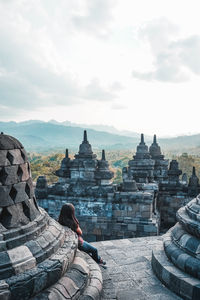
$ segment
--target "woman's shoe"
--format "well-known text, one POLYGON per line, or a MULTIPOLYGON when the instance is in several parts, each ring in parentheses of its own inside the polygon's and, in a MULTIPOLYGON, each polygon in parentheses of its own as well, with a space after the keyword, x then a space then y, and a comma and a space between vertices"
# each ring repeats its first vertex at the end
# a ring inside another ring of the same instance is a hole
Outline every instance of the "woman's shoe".
POLYGON ((99 262, 99 264, 106 265, 106 262, 102 260, 104 259, 101 258, 99 262))

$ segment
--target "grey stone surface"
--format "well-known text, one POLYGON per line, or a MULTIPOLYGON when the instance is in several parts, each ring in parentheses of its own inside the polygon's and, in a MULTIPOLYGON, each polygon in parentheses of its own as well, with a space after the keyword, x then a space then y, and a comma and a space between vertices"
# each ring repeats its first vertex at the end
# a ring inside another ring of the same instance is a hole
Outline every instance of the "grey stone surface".
POLYGON ((8 150, 19 149, 23 148, 22 144, 16 139, 13 137, 5 134, 1 134, 0 139, 0 150, 8 150))
POLYGON ((6 166, 12 164, 10 162, 7 158, 7 152, 9 151, 5 150, 1 150, 0 153, 0 166, 6 166))
POLYGON ((41 199, 46 198, 48 194, 47 193, 48 188, 47 181, 45 176, 39 176, 37 180, 36 187, 36 191, 35 193, 36 197, 41 198, 41 199))
POLYGON ((11 158, 12 156, 12 165, 16 165, 23 164, 24 162, 24 157, 23 159, 21 149, 15 149, 13 150, 9 150, 7 154, 8 156, 9 154, 11 158))
POLYGON ((10 298, 10 292, 8 290, 8 285, 5 281, 1 280, 3 281, 0 281, 0 300, 9 300, 10 298))
POLYGON ((176 300, 183 299, 179 297, 172 292, 161 283, 152 271, 151 262, 152 248, 156 252, 162 245, 162 237, 143 237, 145 238, 140 238, 117 240, 96 242, 92 244, 98 248, 100 254, 107 263, 107 269, 102 268, 103 280, 103 287, 102 300, 115 299, 125 300, 144 299, 176 300))
POLYGON ((0 186, 0 207, 3 208, 1 207, 6 207, 14 204, 14 200, 11 198, 9 194, 11 190, 11 186, 0 186))
POLYGON ((8 254, 13 267, 15 271, 15 274, 18 274, 30 269, 31 269, 36 266, 36 261, 34 257, 28 248, 28 247, 21 245, 23 246, 16 247, 12 249, 7 251, 8 254))
POLYGON ((34 300, 38 299, 42 300, 43 299, 51 299, 53 300, 58 299, 62 300, 71 299, 85 299, 96 300, 100 299, 100 296, 102 288, 102 277, 100 269, 98 265, 93 261, 91 257, 83 252, 77 251, 75 258, 67 272, 63 276, 57 283, 53 285, 38 296, 33 297, 34 300))
POLYGON ((194 197, 198 194, 200 190, 199 179, 196 175, 196 171, 194 166, 193 168, 192 175, 189 179, 188 190, 189 195, 193 197, 194 197))

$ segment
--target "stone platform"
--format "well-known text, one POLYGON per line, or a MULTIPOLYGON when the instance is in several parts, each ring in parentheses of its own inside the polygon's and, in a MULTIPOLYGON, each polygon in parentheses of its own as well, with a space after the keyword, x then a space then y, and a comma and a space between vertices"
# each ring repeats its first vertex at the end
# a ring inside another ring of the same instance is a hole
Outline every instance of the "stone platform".
POLYGON ((153 272, 151 265, 152 251, 160 253, 160 249, 163 244, 163 236, 155 237, 148 237, 128 239, 97 242, 91 244, 99 249, 100 254, 107 263, 107 269, 102 269, 103 277, 103 287, 102 300, 147 300, 178 300, 182 299, 172 292, 161 283, 153 272))
MULTIPOLYGON (((153 250, 152 262, 152 266, 158 278, 168 287, 173 291, 177 293, 183 297, 183 299, 189 300, 191 299, 196 300, 200 300, 200 288, 199 279, 195 278, 179 269, 169 260, 165 253, 163 245, 161 245, 160 250, 155 253, 153 250)), ((184 259, 187 258, 187 254, 180 253, 179 264, 183 263, 184 259)), ((188 258, 188 267, 193 268, 192 260, 188 258)), ((177 250, 176 253, 177 256, 177 250)))

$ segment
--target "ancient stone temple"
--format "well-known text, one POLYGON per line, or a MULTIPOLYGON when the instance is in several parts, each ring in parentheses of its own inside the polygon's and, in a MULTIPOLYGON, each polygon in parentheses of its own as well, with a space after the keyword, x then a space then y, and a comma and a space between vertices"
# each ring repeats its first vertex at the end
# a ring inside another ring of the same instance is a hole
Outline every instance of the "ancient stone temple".
POLYGON ((187 180, 180 180, 181 171, 176 160, 172 160, 168 166, 168 160, 165 159, 157 142, 156 135, 154 135, 153 142, 149 148, 144 141, 144 135, 141 133, 141 140, 133 157, 122 171, 122 182, 118 185, 112 184, 113 172, 109 169, 109 165, 106 159, 105 151, 103 149, 101 159, 97 159, 88 140, 86 131, 84 131, 83 141, 80 145, 78 154, 75 155, 74 159, 70 160, 67 149, 65 157, 61 163, 61 168, 55 173, 59 178, 58 182, 48 187, 45 177, 41 176, 37 179, 36 193, 40 206, 46 209, 50 215, 56 219, 63 204, 67 202, 71 202, 75 205, 77 214, 85 233, 85 237, 90 241, 142 236, 154 235, 158 234, 160 228, 165 231, 176 223, 176 213, 178 209, 186 204, 190 201, 192 196, 196 196, 200 190, 199 182, 194 169, 188 185, 187 180))
POLYGON ((80 145, 78 154, 75 155, 75 159, 71 161, 70 168, 70 176, 71 182, 75 181, 76 183, 77 179, 81 181, 85 184, 90 186, 95 185, 95 172, 97 168, 97 161, 96 156, 97 155, 93 154, 92 148, 87 139, 87 133, 85 129, 84 134, 83 142, 80 145))
POLYGON ((156 135, 154 135, 153 141, 152 145, 148 148, 144 141, 144 136, 145 135, 141 134, 141 139, 140 143, 137 147, 137 149, 136 153, 133 157, 133 158, 134 159, 129 161, 129 171, 132 175, 134 180, 138 183, 142 183, 161 182, 167 179, 168 177, 168 160, 164 159, 164 155, 162 155, 160 147, 158 144, 156 139, 156 135))
POLYGON ((188 299, 196 300, 200 299, 200 217, 200 195, 192 200, 185 206, 179 209, 177 213, 177 224, 166 233, 163 245, 159 250, 153 251, 152 262, 152 266, 154 271, 160 280, 169 288, 183 299, 188 299))
POLYGON ((144 140, 144 136, 145 135, 141 134, 141 139, 140 143, 137 147, 137 149, 136 153, 133 157, 133 158, 134 159, 129 161, 129 168, 130 172, 132 175, 134 180, 138 183, 148 183, 153 182, 154 178, 154 169, 155 161, 152 159, 148 150, 148 146, 145 144, 144 140))
POLYGON ((195 173, 195 168, 193 168, 193 172, 188 185, 186 175, 185 173, 183 177, 184 180, 179 179, 182 172, 179 168, 177 160, 172 160, 168 166, 168 160, 166 160, 161 152, 161 149, 157 142, 156 135, 154 136, 152 145, 148 148, 144 141, 144 136, 142 133, 140 145, 138 145, 136 155, 129 162, 127 173, 132 175, 132 177, 136 180, 138 189, 144 191, 150 190, 151 189, 155 191, 154 202, 158 202, 156 206, 160 215, 159 217, 162 231, 173 226, 176 222, 176 211, 190 201, 192 197, 196 196, 200 191, 199 180, 195 173))
POLYGON ((158 144, 156 139, 156 135, 154 135, 153 142, 149 149, 149 152, 152 160, 153 159, 155 161, 153 174, 154 178, 155 181, 160 182, 161 182, 167 179, 168 177, 168 160, 164 159, 164 155, 162 155, 160 146, 158 144))
POLYGON ((187 177, 184 173, 183 180, 179 179, 182 172, 179 168, 177 160, 173 160, 169 163, 161 152, 161 149, 154 134, 153 142, 149 148, 144 142, 144 136, 142 133, 140 143, 137 147, 136 155, 133 156, 133 160, 130 160, 128 164, 128 168, 124 168, 122 174, 123 180, 128 181, 126 185, 131 187, 131 184, 134 186, 131 180, 135 179, 138 190, 143 191, 148 191, 154 193, 153 210, 159 218, 161 231, 168 229, 176 223, 176 213, 178 209, 186 204, 195 196, 200 192, 199 180, 195 172, 195 168, 193 168, 193 173, 189 181, 189 185, 187 182, 187 177))
POLYGON ((36 194, 40 205, 47 210, 50 215, 56 219, 63 204, 67 202, 73 203, 76 209, 76 213, 84 233, 84 237, 89 241, 115 239, 139 236, 154 235, 158 235, 158 217, 156 213, 155 191, 159 186, 153 183, 149 189, 147 186, 143 189, 139 190, 131 172, 131 168, 123 170, 123 182, 119 185, 113 185, 111 180, 113 177, 113 172, 109 169, 109 165, 106 159, 106 155, 104 150, 102 150, 102 157, 98 160, 96 156, 93 152, 87 138, 87 133, 85 130, 83 140, 80 146, 78 154, 76 154, 74 159, 69 159, 67 150, 66 155, 61 164, 61 168, 56 173, 59 178, 58 182, 48 187, 47 186, 44 178, 39 176, 36 187, 36 194))
POLYGON ((62 161, 60 169, 56 171, 56 174, 59 178, 59 183, 67 183, 71 185, 77 185, 77 183, 82 184, 83 188, 95 186, 106 186, 111 184, 111 180, 114 176, 113 172, 109 170, 109 166, 105 156, 105 150, 102 150, 102 156, 101 160, 97 160, 97 156, 93 153, 92 148, 88 141, 87 136, 87 132, 85 129, 84 134, 83 141, 80 145, 78 154, 76 154, 74 159, 70 160, 68 153, 68 149, 66 149, 66 153, 65 157, 62 161))
MULTIPOLYGON (((33 299, 43 300, 58 299, 62 300, 71 299, 99 299, 102 286, 102 276, 98 265, 87 255, 77 250, 78 244, 77 235, 68 228, 64 228, 53 219, 42 209, 38 207, 33 188, 30 167, 26 152, 20 142, 11 136, 1 134, 0 137, 0 300, 20 300, 33 299)), ((47 188, 44 177, 40 177, 40 186, 38 183, 38 189, 42 190, 47 188)))

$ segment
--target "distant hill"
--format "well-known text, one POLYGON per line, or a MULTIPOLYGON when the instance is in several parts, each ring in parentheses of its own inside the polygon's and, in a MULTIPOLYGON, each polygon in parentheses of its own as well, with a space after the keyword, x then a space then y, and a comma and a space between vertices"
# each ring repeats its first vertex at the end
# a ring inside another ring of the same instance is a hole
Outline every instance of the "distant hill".
MULTIPOLYGON (((78 152, 78 147, 83 138, 83 131, 87 127, 76 126, 67 126, 67 121, 62 124, 56 121, 45 122, 33 120, 22 122, 0 122, 0 130, 7 134, 13 135, 21 141, 27 150, 40 152, 45 151, 49 151, 68 148, 78 152)), ((94 149, 102 149, 102 148, 114 150, 121 149, 131 149, 135 152, 136 147, 140 141, 140 134, 131 132, 136 137, 110 133, 105 131, 93 130, 95 129, 87 129, 89 142, 91 143, 94 149)), ((189 149, 200 147, 200 133, 195 135, 186 135, 170 138, 158 138, 158 142, 163 151, 168 150, 179 152, 183 152, 189 149)), ((145 135, 145 141, 149 147, 153 139, 150 137, 145 135)))
POLYGON ((73 127, 79 127, 87 129, 92 129, 98 131, 102 131, 114 134, 131 137, 140 137, 140 133, 130 131, 126 130, 119 130, 114 127, 115 126, 105 125, 94 125, 82 124, 74 123, 69 121, 59 122, 55 120, 51 120, 48 122, 53 124, 60 125, 61 125, 73 127))
MULTIPOLYGON (((40 122, 32 121, 30 122, 24 122, 20 123, 10 122, 0 122, 0 131, 2 131, 6 134, 12 135, 19 139, 23 144, 27 150, 38 151, 48 150, 55 149, 64 148, 68 147, 77 151, 77 148, 83 139, 83 128, 79 127, 74 127, 62 125, 55 124, 47 122, 40 122)), ((93 148, 97 148, 99 149, 103 148, 118 149, 127 148, 131 148, 135 147, 138 142, 138 138, 127 137, 109 133, 101 131, 96 131, 91 129, 87 129, 89 142, 92 144, 93 148)))
MULTIPOLYGON (((159 139, 159 143, 161 147, 168 150, 169 148, 170 150, 177 149, 181 149, 182 151, 185 149, 189 149, 193 148, 200 147, 200 134, 195 134, 197 135, 186 135, 170 138, 161 138, 159 139)), ((199 154, 200 156, 200 153, 199 154)))

